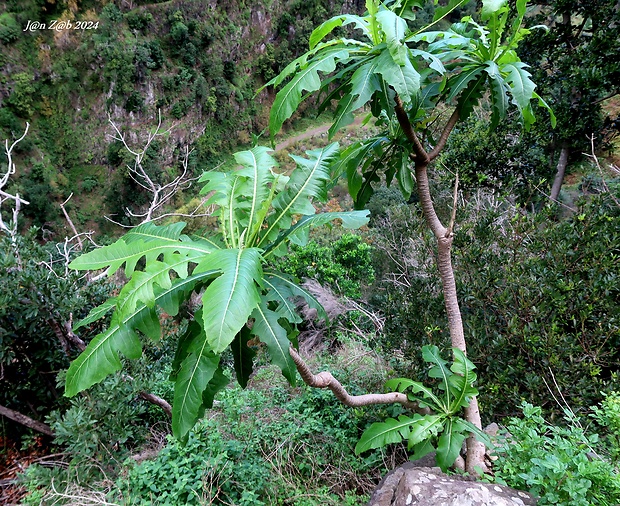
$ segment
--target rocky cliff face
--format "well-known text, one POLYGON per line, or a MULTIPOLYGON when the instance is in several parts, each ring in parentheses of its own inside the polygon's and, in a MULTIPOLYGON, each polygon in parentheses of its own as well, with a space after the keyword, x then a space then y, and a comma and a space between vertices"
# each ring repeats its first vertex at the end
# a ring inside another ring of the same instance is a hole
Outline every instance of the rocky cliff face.
MULTIPOLYGON (((266 127, 271 94, 266 90, 256 95, 256 90, 307 47, 307 41, 312 28, 325 19, 346 9, 363 10, 363 0, 274 0, 262 2, 248 2, 244 0, 175 0, 159 3, 95 0, 80 2, 72 0, 41 1, 35 0, 8 0, 0 22, 0 138, 10 138, 22 132, 26 121, 31 123, 29 142, 22 147, 23 168, 41 163, 47 193, 61 202, 73 191, 79 197, 84 187, 100 187, 91 200, 113 193, 113 187, 129 184, 121 173, 125 164, 113 139, 107 115, 137 142, 144 133, 155 126, 159 111, 166 126, 176 124, 165 142, 175 150, 190 144, 194 149, 192 164, 202 167, 216 164, 224 153, 243 143, 266 127)), ((173 172, 179 161, 173 157, 163 163, 173 172)), ((122 202, 106 202, 109 212, 122 208, 122 202)), ((41 215, 41 222, 54 220, 41 215)))

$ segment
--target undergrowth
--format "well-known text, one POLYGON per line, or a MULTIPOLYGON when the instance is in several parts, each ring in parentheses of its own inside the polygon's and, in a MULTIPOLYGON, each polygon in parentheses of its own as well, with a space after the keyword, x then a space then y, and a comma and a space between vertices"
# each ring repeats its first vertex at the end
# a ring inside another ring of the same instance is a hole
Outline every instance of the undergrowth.
MULTIPOLYGON (((96 406, 83 402, 55 425, 56 430, 72 428, 79 416, 79 434, 73 442, 66 438, 67 457, 56 465, 32 465, 21 479, 29 493, 23 505, 91 504, 95 500, 114 505, 203 505, 210 504, 259 505, 363 505, 383 474, 400 460, 393 450, 368 452, 358 458, 354 453, 354 447, 366 426, 375 420, 394 415, 392 408, 351 409, 340 404, 329 391, 305 387, 290 388, 274 366, 259 367, 245 390, 236 385, 218 394, 216 405, 196 427, 185 446, 170 436, 159 433, 144 445, 116 454, 114 459, 106 458, 105 449, 113 451, 114 445, 104 444, 102 438, 113 435, 123 421, 112 414, 92 411, 96 406)), ((344 383, 352 394, 374 391, 384 383, 387 373, 385 365, 364 344, 341 335, 324 356, 310 359, 311 367, 317 371, 329 369, 344 383)), ((128 410, 133 400, 127 395, 121 401, 128 405, 119 409, 128 410)))

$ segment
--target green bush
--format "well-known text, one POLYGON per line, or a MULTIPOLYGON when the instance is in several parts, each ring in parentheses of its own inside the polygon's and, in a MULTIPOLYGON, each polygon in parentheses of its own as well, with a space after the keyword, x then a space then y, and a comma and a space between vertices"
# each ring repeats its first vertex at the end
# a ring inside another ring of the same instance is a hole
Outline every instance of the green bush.
POLYGON ((517 122, 508 118, 491 131, 489 119, 479 119, 472 116, 455 130, 450 137, 445 150, 440 157, 440 162, 451 171, 458 171, 460 188, 466 192, 475 191, 479 188, 488 188, 506 195, 516 196, 518 202, 525 204, 542 197, 539 188, 552 180, 554 175, 542 146, 543 142, 532 133, 524 132, 517 122))
POLYGON ((129 112, 137 112, 141 111, 144 105, 144 100, 141 94, 137 91, 133 91, 128 97, 124 105, 125 110, 129 112))
MULTIPOLYGON (((32 464, 20 478, 20 482, 29 494, 22 500, 25 505, 40 506, 65 504, 74 505, 81 486, 85 493, 103 495, 106 485, 102 480, 109 480, 116 477, 121 468, 121 464, 138 444, 143 443, 155 423, 161 423, 165 417, 159 408, 153 409, 137 396, 142 384, 118 373, 98 384, 88 396, 72 398, 68 409, 53 411, 46 420, 55 433, 54 444, 62 449, 61 464, 46 465, 32 464), (62 495, 63 490, 74 490, 72 494, 62 495)), ((59 377, 61 384, 64 380, 63 372, 59 377)), ((159 377, 152 377, 151 382, 157 382, 159 377)))
POLYGON ((600 404, 600 406, 594 407, 592 417, 596 422, 600 428, 601 442, 605 447, 608 454, 616 465, 620 462, 620 392, 613 391, 609 394, 603 393, 603 400, 600 404))
POLYGON ((133 10, 125 14, 125 19, 130 29, 132 30, 144 32, 145 30, 153 20, 153 16, 150 12, 146 11, 137 10, 133 10))
MULTIPOLYGON (((95 471, 101 467, 109 472, 110 466, 124 460, 129 450, 144 440, 148 430, 148 425, 143 418, 146 412, 146 403, 138 398, 138 392, 135 387, 135 383, 119 374, 108 378, 86 396, 71 399, 69 408, 64 411, 53 411, 47 419, 55 434, 54 443, 62 446, 70 457, 73 465, 79 465, 82 472, 87 473, 87 467, 93 467, 95 471)), ((60 382, 64 384, 64 372, 60 377, 60 382)))
POLYGON ((0 39, 4 44, 8 44, 16 40, 19 36, 21 32, 21 28, 19 24, 15 18, 14 14, 9 12, 5 12, 0 15, 0 39))
POLYGON ((540 498, 538 502, 540 506, 550 505, 583 506, 608 506, 620 503, 620 477, 615 466, 607 460, 605 456, 598 453, 601 449, 597 434, 587 435, 579 420, 569 409, 565 411, 566 428, 548 424, 541 415, 541 409, 524 402, 522 408, 524 417, 511 419, 505 428, 510 435, 496 450, 498 457, 494 465, 495 481, 519 489, 526 490, 540 498))
MULTIPOLYGON (((37 230, 32 228, 26 235, 16 238, 22 261, 20 268, 8 237, 0 236, 0 282, 3 288, 0 294, 0 404, 24 413, 33 418, 41 420, 53 410, 66 406, 67 401, 57 389, 55 378, 57 372, 69 365, 70 355, 78 352, 68 347, 66 351, 55 331, 55 325, 59 326, 58 330, 73 317, 76 321, 85 316, 89 309, 108 295, 108 285, 100 282, 87 285, 84 279, 71 273, 65 273, 65 264, 55 244, 40 245, 36 240, 37 230)), ((8 433, 23 433, 25 427, 9 423, 4 425, 8 433)), ((101 327, 96 325, 84 332, 83 338, 88 339, 101 327)))
POLYGON ((13 82, 14 80, 12 91, 9 97, 6 101, 18 116, 28 119, 34 114, 34 99, 37 90, 34 84, 34 76, 26 72, 21 72, 13 75, 13 82))
POLYGON ((293 246, 290 254, 282 260, 279 269, 300 279, 306 278, 315 279, 320 283, 329 285, 339 293, 348 297, 360 297, 362 285, 370 285, 374 280, 374 271, 371 259, 371 248, 360 236, 352 234, 345 234, 330 246, 320 246, 317 242, 311 241, 305 247, 293 246))

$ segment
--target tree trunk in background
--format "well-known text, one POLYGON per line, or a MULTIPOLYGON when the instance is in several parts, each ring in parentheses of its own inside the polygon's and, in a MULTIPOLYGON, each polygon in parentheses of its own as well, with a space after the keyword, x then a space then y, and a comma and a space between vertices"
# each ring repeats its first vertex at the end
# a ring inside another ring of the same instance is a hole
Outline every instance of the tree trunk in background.
POLYGON ((0 405, 0 414, 18 423, 36 431, 50 436, 54 436, 53 430, 47 425, 41 422, 35 420, 25 415, 16 411, 10 409, 4 406, 0 405))
POLYGON ((569 153, 569 149, 568 145, 565 141, 562 145, 560 155, 557 166, 556 170, 556 174, 551 191, 550 197, 552 201, 557 201, 563 182, 565 171, 567 166, 569 153))

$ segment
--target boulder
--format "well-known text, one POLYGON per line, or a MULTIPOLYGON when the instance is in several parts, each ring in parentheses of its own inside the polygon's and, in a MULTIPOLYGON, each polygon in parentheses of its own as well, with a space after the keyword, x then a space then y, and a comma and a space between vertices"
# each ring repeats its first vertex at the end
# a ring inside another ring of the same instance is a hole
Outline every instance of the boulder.
POLYGON ((373 494, 367 506, 512 506, 535 505, 537 501, 529 494, 500 485, 478 482, 462 477, 444 475, 438 467, 419 467, 417 463, 409 462, 387 474, 373 494))

